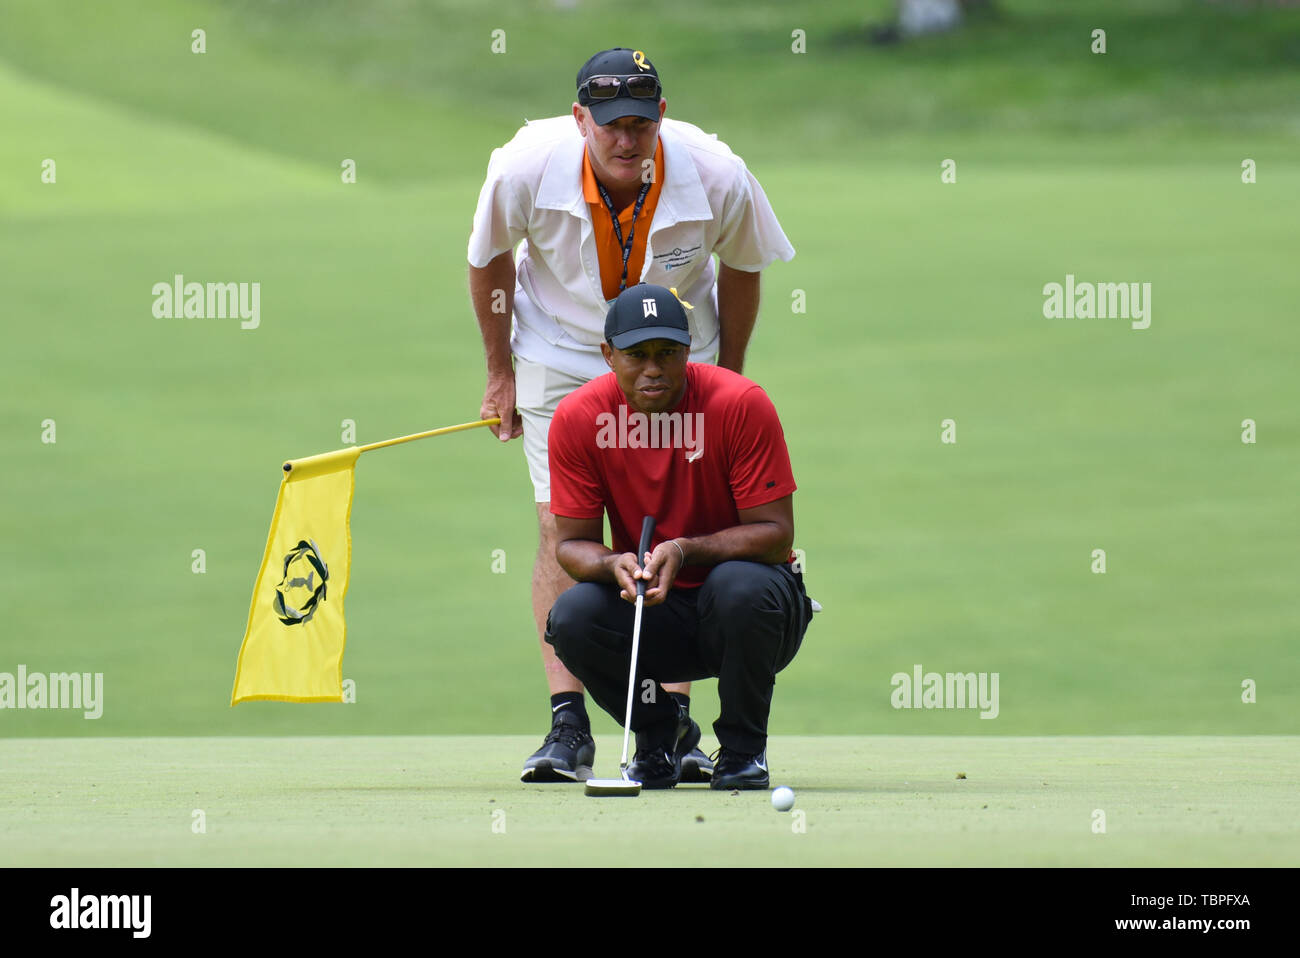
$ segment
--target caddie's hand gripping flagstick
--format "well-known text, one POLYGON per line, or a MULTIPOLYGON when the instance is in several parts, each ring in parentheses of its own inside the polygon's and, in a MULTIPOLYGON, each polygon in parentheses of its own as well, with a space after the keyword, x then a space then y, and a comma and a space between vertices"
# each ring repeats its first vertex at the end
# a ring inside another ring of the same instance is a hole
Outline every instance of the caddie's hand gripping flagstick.
MULTIPOLYGON (((585 784, 585 793, 589 796, 635 796, 640 794, 641 783, 628 778, 628 750, 637 661, 639 652, 639 641, 646 584, 645 579, 638 579, 636 583, 635 612, 623 739, 622 755, 620 765, 621 779, 598 780, 589 778, 585 784)), ((636 559, 638 567, 642 566, 645 554, 649 551, 655 526, 654 516, 646 516, 643 520, 642 532, 636 559)))

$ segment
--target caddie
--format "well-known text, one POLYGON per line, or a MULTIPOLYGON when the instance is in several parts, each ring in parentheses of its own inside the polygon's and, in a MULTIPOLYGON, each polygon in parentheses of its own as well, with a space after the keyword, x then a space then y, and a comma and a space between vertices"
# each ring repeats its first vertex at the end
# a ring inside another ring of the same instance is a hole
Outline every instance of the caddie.
MULTIPOLYGON (((493 432, 501 442, 522 436, 539 522, 539 546, 533 569, 531 606, 551 699, 551 728, 539 750, 526 760, 521 777, 526 782, 581 781, 590 776, 594 753, 582 684, 564 667, 544 638, 547 616, 558 596, 574 583, 557 562, 547 446, 548 428, 560 399, 608 370, 601 351, 606 313, 622 291, 643 282, 672 288, 695 308, 690 312, 690 360, 719 365, 739 373, 758 312, 760 272, 777 259, 789 261, 794 254, 759 183, 726 144, 689 123, 668 119, 658 70, 643 51, 617 47, 595 54, 579 69, 572 115, 527 122, 506 145, 492 151, 468 246, 470 296, 485 347, 488 378, 479 416, 502 418, 493 432)), ((682 781, 707 781, 713 767, 700 749, 678 755, 682 781)), ((689 717, 689 683, 664 686, 689 717)))

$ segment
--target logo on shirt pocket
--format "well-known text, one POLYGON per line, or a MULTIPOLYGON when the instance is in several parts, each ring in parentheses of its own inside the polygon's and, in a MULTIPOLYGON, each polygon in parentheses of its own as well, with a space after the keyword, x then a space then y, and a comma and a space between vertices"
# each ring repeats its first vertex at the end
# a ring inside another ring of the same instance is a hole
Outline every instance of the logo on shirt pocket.
POLYGON ((675 270, 693 263, 696 258, 696 254, 702 248, 702 244, 698 244, 689 248, 676 247, 653 256, 654 264, 665 272, 675 270))

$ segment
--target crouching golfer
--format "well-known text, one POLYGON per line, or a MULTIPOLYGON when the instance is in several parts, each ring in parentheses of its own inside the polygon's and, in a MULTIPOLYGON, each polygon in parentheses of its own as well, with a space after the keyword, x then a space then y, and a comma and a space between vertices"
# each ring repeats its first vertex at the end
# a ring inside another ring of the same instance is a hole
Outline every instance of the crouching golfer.
POLYGON ((647 580, 631 722, 637 749, 628 775, 646 788, 668 788, 678 783, 682 757, 698 745, 701 731, 664 690, 663 684, 717 677, 721 714, 713 726, 720 748, 710 785, 714 789, 767 788, 766 736, 775 677, 796 655, 813 612, 799 573, 792 569, 794 479, 780 421, 769 398, 757 384, 724 368, 688 362, 690 330, 685 304, 663 286, 637 285, 620 293, 607 314, 602 354, 613 372, 588 382, 560 401, 550 431, 551 511, 556 518, 558 563, 579 583, 562 594, 549 613, 545 638, 561 661, 607 713, 621 724, 625 716, 637 578, 647 580), (652 550, 639 570, 635 553, 644 515, 657 518, 652 550), (608 515, 614 550, 603 545, 603 517, 608 515))

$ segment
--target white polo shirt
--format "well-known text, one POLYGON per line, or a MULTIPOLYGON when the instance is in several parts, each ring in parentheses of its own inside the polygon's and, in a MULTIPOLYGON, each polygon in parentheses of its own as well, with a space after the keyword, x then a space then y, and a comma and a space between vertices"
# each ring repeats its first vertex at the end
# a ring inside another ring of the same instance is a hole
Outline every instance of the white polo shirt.
MULTIPOLYGON (((582 160, 585 143, 571 114, 527 123, 508 143, 492 152, 468 247, 468 263, 481 269, 497 256, 519 246, 511 346, 515 356, 589 380, 609 371, 600 353, 608 302, 604 297, 590 212, 582 190, 582 160)), ((712 252, 731 268, 752 272, 764 269, 776 259, 788 261, 795 255, 759 183, 726 144, 688 123, 665 118, 659 131, 664 153, 664 179, 647 240, 644 266, 638 281, 676 288, 680 298, 691 303, 692 362, 712 362, 718 353, 719 337, 712 252)))

